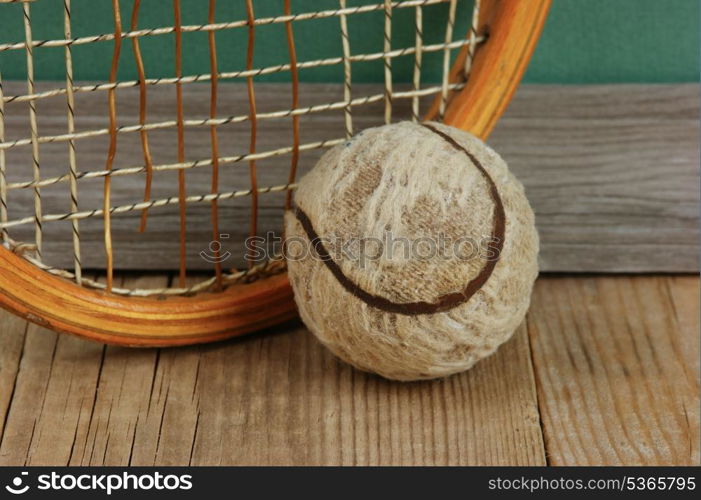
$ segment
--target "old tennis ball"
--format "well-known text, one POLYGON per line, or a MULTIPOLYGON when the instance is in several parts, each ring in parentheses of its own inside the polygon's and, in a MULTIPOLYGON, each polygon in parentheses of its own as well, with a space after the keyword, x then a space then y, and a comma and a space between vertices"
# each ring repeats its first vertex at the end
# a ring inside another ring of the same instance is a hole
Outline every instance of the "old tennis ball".
POLYGON ((290 279, 301 317, 310 330, 339 357, 358 368, 398 380, 435 378, 466 370, 506 341, 524 319, 537 271, 538 238, 532 212, 521 184, 509 171, 504 161, 491 149, 469 133, 437 123, 402 123, 368 129, 328 151, 300 182, 295 197, 295 207, 285 214, 286 246, 290 279))

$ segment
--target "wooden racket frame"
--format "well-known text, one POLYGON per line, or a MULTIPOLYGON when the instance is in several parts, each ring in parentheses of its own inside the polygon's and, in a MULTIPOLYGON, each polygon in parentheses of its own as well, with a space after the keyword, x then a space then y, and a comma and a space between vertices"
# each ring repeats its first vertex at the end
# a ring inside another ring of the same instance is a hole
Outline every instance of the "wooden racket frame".
MULTIPOLYGON (((147 347, 182 345, 209 342, 251 332, 289 320, 297 316, 291 288, 285 273, 248 284, 233 285, 220 292, 199 294, 189 297, 147 298, 122 296, 85 288, 65 279, 47 273, 4 247, 0 247, 0 305, 28 320, 51 329, 110 344, 147 347)), ((480 33, 486 32, 489 38, 477 47, 468 81, 463 89, 452 94, 444 117, 445 123, 471 132, 479 137, 486 138, 507 106, 523 75, 544 25, 551 0, 482 0, 479 18, 480 33)), ((458 81, 462 76, 467 47, 463 47, 451 72, 451 81, 458 81)), ((439 103, 437 99, 425 117, 430 120, 437 115, 439 103)))

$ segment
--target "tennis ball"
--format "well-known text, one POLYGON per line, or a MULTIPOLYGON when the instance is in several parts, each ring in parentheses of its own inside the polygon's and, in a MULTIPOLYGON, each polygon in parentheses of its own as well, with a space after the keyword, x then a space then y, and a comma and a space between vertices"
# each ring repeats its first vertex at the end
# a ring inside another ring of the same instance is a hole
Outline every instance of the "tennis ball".
POLYGON ((376 373, 390 379, 407 380, 435 378, 466 370, 506 342, 524 318, 537 272, 538 239, 533 215, 522 186, 495 152, 471 134, 442 124, 404 122, 365 130, 348 141, 329 150, 299 182, 294 208, 285 214, 286 246, 289 276, 301 317, 309 329, 337 356, 360 369, 376 373))

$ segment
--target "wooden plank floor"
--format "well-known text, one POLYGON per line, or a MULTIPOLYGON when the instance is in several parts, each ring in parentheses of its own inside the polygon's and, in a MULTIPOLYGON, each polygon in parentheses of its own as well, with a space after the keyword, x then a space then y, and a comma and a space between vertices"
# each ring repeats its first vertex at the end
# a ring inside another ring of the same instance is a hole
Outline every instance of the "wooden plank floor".
MULTIPOLYGON (((495 354, 467 372, 446 379, 419 383, 396 383, 359 372, 333 358, 300 323, 292 323, 256 335, 205 346, 140 350, 109 347, 50 332, 0 310, 0 465, 32 465, 403 464, 509 464, 513 465, 656 464, 699 464, 699 280, 697 276, 543 276, 537 281, 531 310, 516 335, 495 354)), ((146 277, 139 285, 155 285, 166 278, 146 277)))

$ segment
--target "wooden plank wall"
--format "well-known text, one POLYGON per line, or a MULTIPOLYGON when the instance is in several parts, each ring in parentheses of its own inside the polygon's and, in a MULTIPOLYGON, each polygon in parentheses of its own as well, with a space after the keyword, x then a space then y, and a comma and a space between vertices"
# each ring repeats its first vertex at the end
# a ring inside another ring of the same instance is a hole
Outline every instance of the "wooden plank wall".
MULTIPOLYGON (((541 270, 548 271, 607 272, 689 272, 699 270, 699 85, 522 86, 488 142, 501 153, 524 184, 535 211, 541 239, 541 270)), ((116 266, 123 269, 174 269, 178 258, 178 208, 174 205, 152 210, 147 233, 137 234, 139 212, 113 217, 116 266)), ((221 232, 231 235, 223 244, 232 254, 230 265, 240 265, 249 222, 249 198, 221 202, 221 232)), ((188 208, 188 265, 202 270, 209 265, 198 255, 210 242, 209 204, 197 204, 188 208)), ((302 116, 302 143, 344 136, 342 110, 302 116)), ((45 260, 61 267, 72 265, 69 223, 45 223, 45 260)), ((78 131, 107 126, 104 91, 77 95, 78 131)), ((65 134, 65 100, 61 96, 37 102, 40 135, 65 134)), ((81 221, 84 266, 99 268, 104 265, 101 219, 81 221)), ((260 120, 258 151, 290 146, 291 118, 260 120)), ((104 170, 107 136, 76 142, 80 170, 104 170)), ((223 156, 248 152, 249 122, 220 126, 220 151, 223 156)), ((149 88, 149 123, 174 119, 174 91, 169 86, 149 88)), ((260 112, 288 109, 290 103, 287 84, 261 84, 256 88, 260 112)), ((41 145, 42 176, 49 177, 68 172, 66 142, 41 145)), ((151 151, 157 165, 176 162, 175 128, 150 132, 151 151)), ((140 175, 113 178, 113 201, 115 205, 135 203, 142 199, 144 177, 140 175)), ((286 155, 258 161, 259 185, 285 185, 290 158, 286 155)), ((260 234, 281 229, 283 194, 262 194, 260 234)), ((219 114, 223 116, 246 113, 245 88, 237 84, 221 85, 219 114)), ((120 134, 115 168, 143 164, 138 133, 120 134)), ((300 106, 341 101, 343 92, 339 85, 302 85, 300 106)), ((185 88, 186 118, 208 117, 209 86, 188 84, 185 88)), ((185 152, 188 160, 210 157, 209 127, 187 127, 185 152)), ((6 110, 8 140, 29 136, 26 103, 9 103, 6 110)), ((8 150, 9 181, 31 179, 30 146, 8 150)), ((222 166, 221 191, 248 189, 248 166, 240 162, 222 166)), ((138 124, 138 90, 121 88, 118 93, 120 125, 138 124)), ((42 189, 44 212, 62 213, 68 211, 67 183, 42 189)), ((84 210, 102 207, 102 183, 100 179, 80 181, 80 208, 84 210)), ((33 215, 32 190, 13 190, 10 194, 10 218, 33 215)), ((383 103, 359 107, 354 111, 356 130, 382 123, 383 103)), ((209 193, 210 168, 187 171, 188 195, 209 193)), ((172 171, 155 174, 153 197, 176 196, 176 174, 172 171)), ((322 153, 318 150, 302 153, 300 171, 307 171, 322 153)), ((377 85, 356 85, 354 97, 383 92, 377 85)), ((409 101, 395 102, 395 117, 409 117, 409 101)), ((10 232, 14 238, 32 241, 32 226, 10 232)), ((5 82, 7 95, 25 91, 19 82, 5 82)))

